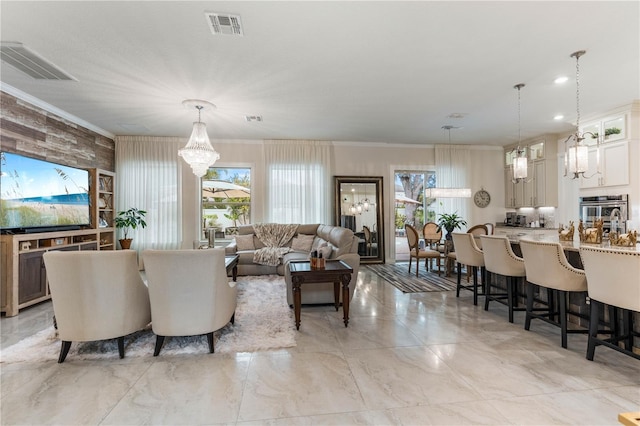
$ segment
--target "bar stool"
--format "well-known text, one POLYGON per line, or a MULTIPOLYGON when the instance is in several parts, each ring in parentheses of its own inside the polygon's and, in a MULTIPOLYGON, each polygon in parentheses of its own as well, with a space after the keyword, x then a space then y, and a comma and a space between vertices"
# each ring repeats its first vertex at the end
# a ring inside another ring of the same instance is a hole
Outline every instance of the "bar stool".
POLYGON ((526 288, 527 298, 526 309, 525 330, 530 330, 531 319, 540 319, 550 324, 559 326, 561 330, 561 343, 563 348, 567 348, 567 333, 586 333, 588 330, 567 330, 568 311, 567 304, 567 295, 571 292, 587 292, 587 283, 584 271, 571 266, 567 260, 561 243, 520 240, 520 246, 525 264, 526 276, 526 288), (541 314, 534 312, 533 306, 534 284, 543 287, 555 290, 558 294, 559 316, 559 323, 554 321, 554 312, 541 314))
POLYGON ((614 251, 610 249, 581 246, 580 251, 587 279, 587 288, 590 301, 590 321, 588 346, 586 356, 587 360, 593 360, 596 346, 603 345, 611 348, 635 358, 640 359, 640 355, 633 352, 633 341, 634 335, 639 336, 633 330, 633 313, 640 312, 640 286, 637 279, 640 275, 640 251, 614 251), (603 304, 623 309, 623 333, 617 332, 617 327, 613 326, 614 334, 608 339, 599 339, 597 327, 600 322, 600 311, 603 304), (626 344, 624 349, 617 345, 622 341, 626 344))
POLYGON ((477 246, 474 240, 474 235, 471 233, 452 233, 453 241, 456 255, 457 267, 457 278, 456 297, 459 297, 461 289, 471 290, 473 294, 474 305, 477 305, 478 295, 484 295, 485 283, 485 265, 483 253, 477 246), (462 265, 472 266, 473 281, 473 285, 461 285, 461 273, 462 265), (479 267, 481 272, 482 293, 478 293, 477 273, 479 267))
POLYGON ((526 307, 518 307, 518 298, 517 286, 518 282, 524 280, 526 276, 524 260, 514 254, 507 236, 480 236, 482 243, 487 279, 485 291, 485 302, 484 311, 488 310, 490 301, 494 301, 507 305, 509 312, 509 322, 513 324, 514 311, 525 311, 526 307), (491 273, 505 276, 506 280, 506 293, 504 292, 491 294, 491 273))

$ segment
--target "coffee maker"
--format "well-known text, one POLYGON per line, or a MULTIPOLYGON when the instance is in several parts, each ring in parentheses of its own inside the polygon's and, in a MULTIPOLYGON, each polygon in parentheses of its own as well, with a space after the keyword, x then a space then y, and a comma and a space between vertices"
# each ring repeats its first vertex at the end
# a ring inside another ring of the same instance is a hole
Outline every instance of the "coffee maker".
POLYGON ((504 220, 505 225, 510 226, 516 226, 516 213, 514 212, 507 212, 505 222, 504 220))

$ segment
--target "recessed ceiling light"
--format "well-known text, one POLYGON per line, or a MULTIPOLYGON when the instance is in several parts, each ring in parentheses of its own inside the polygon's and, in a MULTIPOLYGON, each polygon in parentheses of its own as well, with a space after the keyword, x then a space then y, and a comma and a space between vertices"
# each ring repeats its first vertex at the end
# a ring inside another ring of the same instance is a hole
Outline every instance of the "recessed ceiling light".
POLYGON ((554 115, 554 120, 562 120, 564 117, 565 116, 560 114, 555 116, 554 115))
POLYGON ((555 84, 562 84, 567 82, 568 81, 568 77, 564 76, 559 76, 561 77, 557 77, 554 81, 555 84))

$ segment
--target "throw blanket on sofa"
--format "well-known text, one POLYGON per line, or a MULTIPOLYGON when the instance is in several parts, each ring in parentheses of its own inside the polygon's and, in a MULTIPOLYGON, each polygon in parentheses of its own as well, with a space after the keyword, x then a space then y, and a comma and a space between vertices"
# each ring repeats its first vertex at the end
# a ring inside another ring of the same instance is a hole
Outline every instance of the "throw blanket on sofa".
POLYGON ((296 233, 298 225, 294 224, 253 224, 255 235, 266 247, 259 249, 254 252, 253 262, 263 265, 272 266, 276 266, 280 264, 280 257, 292 250, 288 247, 283 247, 296 233))

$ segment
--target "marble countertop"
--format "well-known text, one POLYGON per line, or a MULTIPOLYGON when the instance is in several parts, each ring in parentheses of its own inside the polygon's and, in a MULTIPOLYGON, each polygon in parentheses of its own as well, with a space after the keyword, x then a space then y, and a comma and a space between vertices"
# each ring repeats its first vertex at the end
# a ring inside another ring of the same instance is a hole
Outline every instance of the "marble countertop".
POLYGON ((604 239, 602 244, 583 243, 575 239, 572 241, 560 241, 557 234, 555 235, 550 235, 547 233, 528 233, 520 235, 516 234, 507 236, 512 243, 519 243, 520 240, 540 241, 549 242, 560 242, 565 251, 574 251, 578 252, 581 246, 588 247, 592 247, 606 249, 613 252, 619 252, 640 251, 637 244, 632 247, 628 247, 611 245, 607 239, 604 239))

